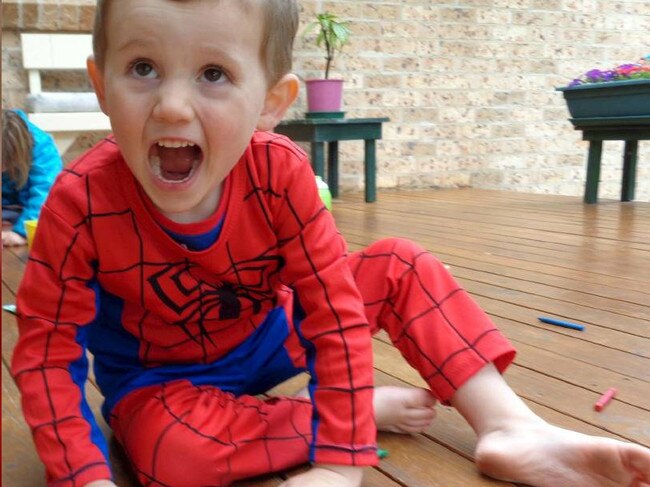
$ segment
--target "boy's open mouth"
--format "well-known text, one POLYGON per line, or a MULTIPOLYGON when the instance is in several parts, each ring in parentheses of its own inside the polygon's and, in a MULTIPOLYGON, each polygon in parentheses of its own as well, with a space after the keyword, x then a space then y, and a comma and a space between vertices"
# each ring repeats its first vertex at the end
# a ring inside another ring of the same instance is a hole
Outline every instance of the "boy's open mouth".
POLYGON ((152 145, 149 151, 149 160, 154 174, 163 181, 169 183, 182 183, 190 179, 202 160, 202 151, 200 147, 191 142, 175 140, 161 140, 152 145))

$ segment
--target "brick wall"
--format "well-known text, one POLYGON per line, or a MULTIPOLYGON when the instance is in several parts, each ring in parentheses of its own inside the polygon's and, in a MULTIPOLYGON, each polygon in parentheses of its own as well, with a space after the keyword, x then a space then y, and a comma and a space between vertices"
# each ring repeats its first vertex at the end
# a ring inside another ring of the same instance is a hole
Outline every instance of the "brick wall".
MULTIPOLYGON (((335 62, 334 75, 346 78, 344 108, 348 116, 390 116, 378 147, 379 187, 448 187, 465 186, 575 195, 583 193, 587 144, 571 126, 562 96, 553 89, 592 67, 610 67, 650 53, 650 2, 635 0, 503 0, 392 1, 386 0, 300 0, 303 22, 309 21, 314 12, 327 9, 350 21, 353 32, 352 42, 335 62)), ((93 0, 3 0, 3 106, 20 106, 26 90, 26 76, 20 69, 20 50, 16 30, 51 30, 90 31, 93 0)), ((601 196, 617 198, 620 191, 622 142, 606 142, 604 151, 601 196)), ((342 142, 342 188, 360 188, 362 183, 362 148, 359 142, 342 142)), ((300 36, 296 44, 295 71, 304 78, 321 76, 322 52, 300 36)), ((650 202, 650 142, 640 142, 637 197, 650 202)), ((297 116, 305 111, 304 92, 291 112, 297 116)))

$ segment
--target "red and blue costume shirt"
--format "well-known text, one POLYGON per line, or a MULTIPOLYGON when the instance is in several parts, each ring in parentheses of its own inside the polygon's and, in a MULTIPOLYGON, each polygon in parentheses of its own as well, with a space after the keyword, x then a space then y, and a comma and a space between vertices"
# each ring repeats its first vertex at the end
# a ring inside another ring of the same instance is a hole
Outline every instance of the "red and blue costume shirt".
POLYGON ((277 382, 277 377, 247 377, 246 373, 217 370, 224 358, 237 353, 263 371, 266 350, 285 346, 289 327, 295 327, 301 357, 294 352, 289 365, 304 364, 310 372, 314 409, 311 461, 361 465, 376 464, 375 433, 371 396, 372 368, 370 334, 362 302, 346 262, 347 247, 319 198, 312 171, 304 152, 283 136, 258 131, 226 180, 218 240, 203 250, 190 251, 162 228, 112 138, 101 142, 60 174, 44 207, 17 301, 20 337, 13 356, 12 372, 22 394, 23 408, 51 484, 75 477, 75 485, 110 475, 106 444, 86 400, 84 387, 88 374, 87 349, 94 355, 94 376, 105 398, 103 413, 106 418, 122 397, 142 387, 187 378, 194 384, 213 384, 235 394, 257 394, 277 382), (253 353, 240 353, 242 344, 253 344, 253 353))

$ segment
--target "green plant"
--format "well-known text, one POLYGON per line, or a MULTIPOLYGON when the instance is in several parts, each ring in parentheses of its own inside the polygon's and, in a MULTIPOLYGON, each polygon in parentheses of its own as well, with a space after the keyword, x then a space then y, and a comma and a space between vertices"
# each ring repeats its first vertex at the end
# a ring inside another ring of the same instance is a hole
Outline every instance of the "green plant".
POLYGON ((349 42, 351 31, 348 26, 348 23, 340 20, 337 15, 327 12, 316 14, 316 20, 310 23, 306 28, 303 35, 307 36, 316 29, 318 29, 315 40, 316 44, 319 48, 324 46, 326 53, 325 79, 328 79, 331 66, 336 52, 342 52, 343 47, 349 42))

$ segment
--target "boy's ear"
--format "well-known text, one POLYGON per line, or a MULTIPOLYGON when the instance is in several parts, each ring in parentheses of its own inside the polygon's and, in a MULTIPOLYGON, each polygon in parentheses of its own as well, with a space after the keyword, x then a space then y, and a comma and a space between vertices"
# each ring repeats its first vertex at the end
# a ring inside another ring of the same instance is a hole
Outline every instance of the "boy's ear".
POLYGON ((104 79, 103 74, 95 62, 94 58, 92 55, 87 58, 87 70, 92 84, 98 100, 100 107, 104 113, 108 115, 105 106, 105 100, 104 79))
POLYGON ((299 81, 296 75, 290 73, 283 76, 273 87, 268 90, 263 108, 256 129, 264 131, 272 130, 282 119, 288 109, 297 98, 299 90, 299 81))

